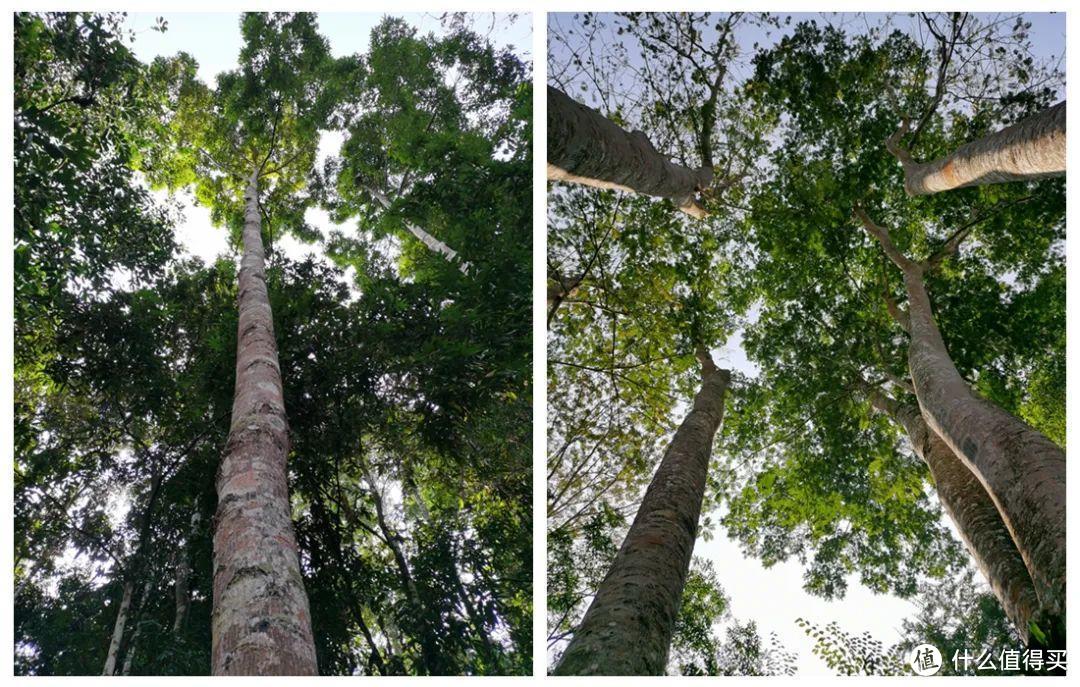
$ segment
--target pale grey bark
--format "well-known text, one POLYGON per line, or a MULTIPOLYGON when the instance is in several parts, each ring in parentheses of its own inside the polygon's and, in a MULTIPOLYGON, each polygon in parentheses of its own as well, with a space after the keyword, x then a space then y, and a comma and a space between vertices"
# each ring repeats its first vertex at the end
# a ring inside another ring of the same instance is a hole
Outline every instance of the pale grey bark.
POLYGON ((135 628, 129 641, 122 668, 121 674, 125 676, 130 675, 134 658, 138 649, 138 643, 141 636, 144 623, 142 619, 148 604, 149 596, 152 586, 153 579, 148 577, 144 585, 138 606, 139 606, 135 628))
POLYGON ((117 611, 116 619, 102 674, 107 677, 115 674, 116 666, 131 604, 134 584, 131 580, 126 580, 124 584, 121 601, 117 611))
POLYGON ((867 232, 878 240, 891 260, 902 270, 909 303, 908 312, 910 341, 907 364, 922 413, 930 429, 937 434, 977 477, 994 502, 1019 551, 1032 578, 1040 605, 1038 623, 1044 631, 1050 626, 1064 628, 1066 579, 1065 568, 1065 451, 1035 429, 975 393, 955 368, 935 320, 923 277, 925 265, 911 260, 893 245, 887 230, 873 223, 861 210, 856 210, 867 232))
POLYGON ((943 508, 954 524, 959 535, 1001 606, 1026 644, 1031 642, 1029 623, 1036 614, 1039 604, 1033 583, 1022 558, 995 504, 978 479, 943 441, 929 428, 916 405, 900 403, 874 388, 867 388, 867 395, 873 407, 890 418, 904 429, 914 450, 927 466, 930 472, 943 508))
POLYGON ((924 195, 971 186, 1037 179, 1064 175, 1066 168, 1066 101, 1055 105, 1006 128, 963 145, 947 156, 934 161, 922 163, 915 161, 899 141, 907 129, 906 121, 887 142, 887 147, 900 161, 904 171, 906 191, 911 195, 924 195))
POLYGON ((642 131, 628 132, 595 110, 577 102, 558 89, 547 86, 547 175, 550 180, 581 184, 599 188, 614 189, 669 199, 682 211, 696 218, 703 218, 707 213, 695 198, 698 193, 709 188, 713 180, 713 169, 705 167, 695 170, 672 162, 658 152, 642 131))
POLYGON ((703 383, 691 410, 677 430, 649 486, 635 518, 609 570, 553 674, 560 675, 660 675, 664 673, 676 619, 691 560, 704 495, 713 440, 722 420, 724 400, 731 372, 718 369, 703 350, 698 353, 703 367, 703 383))
POLYGON ((266 282, 265 261, 258 204, 258 171, 251 175, 245 197, 245 222, 243 232, 243 255, 238 280, 239 317, 235 392, 231 425, 217 479, 218 507, 215 519, 211 672, 215 675, 315 675, 317 671, 308 600, 303 585, 291 517, 286 466, 289 441, 277 349, 266 282))
MULTIPOLYGON (((459 259, 456 251, 421 228, 411 222, 404 220, 405 227, 432 251, 442 254, 451 264, 456 264, 463 274, 468 274, 471 264, 459 259)), ((367 189, 377 201, 385 208, 389 208, 391 204, 387 196, 377 189, 370 187, 367 189)))

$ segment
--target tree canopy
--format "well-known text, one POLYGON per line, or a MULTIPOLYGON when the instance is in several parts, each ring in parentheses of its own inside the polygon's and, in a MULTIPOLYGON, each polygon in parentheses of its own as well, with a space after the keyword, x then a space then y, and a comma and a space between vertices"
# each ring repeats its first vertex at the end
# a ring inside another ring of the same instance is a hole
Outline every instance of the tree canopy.
MULTIPOLYGON (((548 281, 561 296, 550 309, 548 390, 549 640, 555 662, 605 571, 694 388, 693 343, 702 342, 733 362, 735 374, 716 447, 700 537, 727 536, 766 566, 797 560, 807 594, 841 602, 852 580, 877 593, 924 600, 932 586, 965 577, 969 558, 941 510, 929 472, 899 424, 874 410, 864 389, 881 388, 913 404, 907 368, 907 336, 893 316, 905 308, 901 277, 854 215, 859 208, 889 230, 900 250, 933 266, 925 276, 936 318, 955 364, 976 392, 1064 446, 1064 202, 1064 179, 976 187, 912 198, 891 147, 901 121, 909 122, 903 142, 919 159, 932 159, 1059 102, 1065 86, 1059 63, 1042 55, 1024 15, 866 15, 798 19, 740 14, 585 13, 550 15, 549 82, 629 130, 641 132, 663 156, 689 166, 708 164, 725 183, 700 195, 706 217, 684 217, 670 202, 626 193, 549 184, 548 281)), ((685 672, 679 634, 675 635, 668 672, 685 672)), ((957 598, 958 614, 976 618, 974 593, 957 598)), ((681 616, 681 628, 702 619, 681 616)))
POLYGON ((237 345, 236 260, 248 179, 261 172, 260 215, 269 253, 266 275, 290 430, 288 475, 293 521, 321 674, 517 674, 530 672, 532 643, 530 265, 531 88, 522 58, 472 31, 467 17, 428 35, 393 17, 376 24, 366 54, 330 46, 312 14, 244 14, 238 26, 244 43, 236 67, 203 84, 192 53, 141 63, 132 53, 123 15, 16 13, 16 238, 15 661, 18 674, 100 674, 115 626, 122 627, 118 674, 207 674, 210 664, 215 476, 229 426, 237 345), (186 255, 177 238, 183 218, 166 193, 186 190, 230 236, 230 252, 209 265, 186 255), (465 275, 403 230, 407 219, 455 246, 473 268, 465 275), (381 184, 409 180, 387 209, 352 184, 378 165, 381 184), (288 233, 314 248, 306 258, 273 242, 288 233), (126 629, 116 621, 126 584, 134 579, 126 629), (321 163, 318 148, 336 131, 346 142, 321 163), (313 210, 325 210, 337 222, 331 234, 314 220, 313 210))

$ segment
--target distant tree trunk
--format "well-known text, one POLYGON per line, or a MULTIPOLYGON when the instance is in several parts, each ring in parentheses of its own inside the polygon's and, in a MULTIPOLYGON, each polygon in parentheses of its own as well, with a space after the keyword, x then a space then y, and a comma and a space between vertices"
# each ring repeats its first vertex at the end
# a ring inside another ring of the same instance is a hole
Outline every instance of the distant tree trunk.
MULTIPOLYGON (((423 229, 405 219, 404 224, 411 233, 431 250, 444 256, 451 264, 455 264, 463 274, 467 274, 472 265, 458 258, 458 252, 423 229)), ((391 204, 387 196, 377 189, 368 186, 368 190, 384 208, 389 208, 391 204)))
POLYGON ((356 621, 359 628, 370 648, 369 673, 371 665, 378 669, 380 675, 388 675, 387 665, 383 658, 376 642, 363 616, 363 605, 354 602, 353 607, 353 616, 356 621))
MULTIPOLYGON (((452 560, 452 581, 455 585, 457 595, 465 611, 465 615, 473 629, 480 643, 481 648, 479 652, 489 670, 498 663, 499 651, 497 645, 492 639, 489 633, 484 619, 477 609, 462 580, 456 563, 458 557, 455 545, 452 560)), ((404 492, 410 495, 425 524, 430 525, 432 521, 431 513, 423 499, 413 476, 411 463, 406 459, 402 459, 402 465, 404 474, 403 483, 404 492)))
POLYGON ((138 606, 138 610, 136 616, 135 628, 133 632, 127 648, 121 674, 125 676, 130 675, 134 659, 143 627, 143 618, 148 604, 149 596, 153 582, 152 578, 148 577, 144 585, 138 606))
POLYGON ((190 606, 191 547, 195 536, 196 536, 201 516, 197 503, 192 515, 188 539, 184 544, 179 554, 179 560, 176 567, 175 580, 175 614, 172 632, 177 635, 182 629, 190 606))
POLYGON ((390 550, 398 570, 401 583, 413 612, 410 619, 418 631, 422 657, 426 672, 430 674, 439 674, 443 672, 434 634, 422 612, 422 603, 420 595, 402 547, 400 537, 390 524, 386 517, 382 494, 365 461, 363 467, 365 478, 373 494, 378 526, 390 550))
POLYGON ((696 218, 704 217, 706 213, 695 199, 696 194, 712 185, 713 175, 711 168, 692 169, 674 163, 658 152, 642 131, 628 132, 595 110, 579 103, 558 89, 548 86, 547 111, 548 130, 547 141, 548 179, 576 183, 600 188, 615 189, 670 199, 682 211, 696 218))
POLYGON ((901 162, 905 177, 905 188, 910 195, 925 195, 965 187, 1044 178, 1064 175, 1066 168, 1066 101, 1062 102, 1001 130, 965 144, 946 157, 930 162, 922 163, 914 161, 908 151, 898 145, 898 136, 890 137, 890 150, 901 162))
POLYGON ((1039 605, 1033 583, 1022 558, 992 499, 977 478, 942 440, 927 425, 917 405, 900 403, 873 388, 867 390, 872 405, 902 427, 916 452, 929 468, 942 506, 955 525, 960 536, 1002 607, 1026 644, 1031 642, 1029 623, 1034 617, 1039 605))
POLYGON ((215 518, 211 673, 215 675, 315 675, 317 671, 308 600, 303 585, 291 517, 286 468, 289 440, 271 308, 266 285, 265 262, 258 202, 258 171, 252 173, 245 196, 244 250, 238 281, 239 319, 235 393, 230 430, 217 479, 218 508, 215 518))
POLYGON ((994 501, 1022 556, 1034 583, 1045 617, 1039 624, 1065 622, 1065 456, 1063 450, 1043 435, 1017 418, 974 393, 955 367, 936 324, 920 270, 905 270, 904 279, 908 294, 911 341, 909 348, 909 369, 919 403, 928 424, 978 478, 994 501))
POLYGON ((133 594, 133 583, 130 579, 125 581, 123 588, 122 597, 117 613, 113 631, 102 675, 107 676, 114 676, 120 648, 122 643, 133 594))
POLYGON ((554 673, 558 675, 663 675, 676 619, 691 560, 704 495, 712 443, 722 419, 725 394, 730 380, 730 372, 717 369, 704 350, 698 352, 703 368, 703 383, 690 411, 673 438, 655 474, 622 545, 554 673))

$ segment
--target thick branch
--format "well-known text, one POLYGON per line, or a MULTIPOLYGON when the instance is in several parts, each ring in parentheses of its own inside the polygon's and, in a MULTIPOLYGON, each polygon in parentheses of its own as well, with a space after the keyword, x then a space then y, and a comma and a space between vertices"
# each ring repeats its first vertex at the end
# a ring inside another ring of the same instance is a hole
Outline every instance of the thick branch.
POLYGON ((880 243, 887 257, 905 273, 918 273, 921 269, 920 265, 909 258, 893 244, 889 232, 886 228, 876 224, 858 203, 853 210, 866 232, 880 243))

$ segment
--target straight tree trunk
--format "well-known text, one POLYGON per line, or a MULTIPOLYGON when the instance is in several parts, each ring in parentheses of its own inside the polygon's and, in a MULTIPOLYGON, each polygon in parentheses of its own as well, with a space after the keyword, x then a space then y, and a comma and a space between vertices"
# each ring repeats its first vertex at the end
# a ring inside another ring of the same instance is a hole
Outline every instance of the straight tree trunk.
POLYGON ((188 539, 179 553, 179 561, 176 568, 175 579, 175 614, 172 632, 177 635, 183 628, 190 605, 191 548, 201 517, 197 503, 192 515, 188 539))
POLYGON ((706 352, 698 351, 703 369, 703 383, 690 411, 673 438, 648 489, 619 552, 553 674, 560 675, 662 675, 665 670, 674 627, 691 560, 705 488, 712 443, 722 419, 725 394, 730 380, 730 372, 716 368, 706 352))
POLYGON ((624 191, 670 199, 682 211, 696 218, 705 217, 705 211, 695 200, 696 194, 712 185, 713 175, 711 168, 692 169, 674 163, 658 152, 642 131, 628 132, 595 110, 579 103, 557 89, 547 86, 547 141, 548 179, 624 191))
POLYGON ((1030 426, 974 393, 955 368, 933 317, 930 302, 921 273, 905 273, 911 328, 911 343, 909 347, 909 369, 922 412, 928 424, 980 480, 995 503, 1011 533, 1030 573, 1043 610, 1052 625, 1065 618, 1065 572, 1065 455, 1062 449, 1030 426))
POLYGON ((1031 578, 1020 554, 992 499, 975 476, 943 441, 927 425, 917 405, 900 403, 875 389, 869 389, 868 394, 872 405, 904 429, 916 453, 928 466, 942 506, 953 522, 961 538, 1006 614, 1026 644, 1031 643, 1029 623, 1038 611, 1038 600, 1031 578))
POLYGON ((230 430, 217 478, 218 509, 215 518, 211 673, 215 675, 315 675, 317 671, 308 600, 303 585, 291 517, 286 468, 289 441, 279 364, 267 287, 258 199, 258 171, 252 173, 245 196, 244 252, 238 282, 239 319, 235 393, 230 430))
POLYGON ((122 668, 121 674, 125 676, 130 675, 139 640, 142 632, 143 624, 142 619, 146 610, 153 581, 149 576, 144 585, 138 607, 137 618, 134 631, 128 644, 122 668))
POLYGON ((113 631, 102 675, 107 676, 114 676, 120 648, 122 643, 133 594, 133 583, 130 579, 124 582, 121 602, 118 609, 113 631))
POLYGON ((999 131, 963 145, 947 156, 931 162, 921 163, 913 160, 908 152, 897 144, 898 135, 890 139, 889 149, 900 161, 904 171, 906 192, 912 196, 923 195, 972 186, 1028 180, 1064 175, 1066 168, 1066 101, 1061 102, 999 131))

